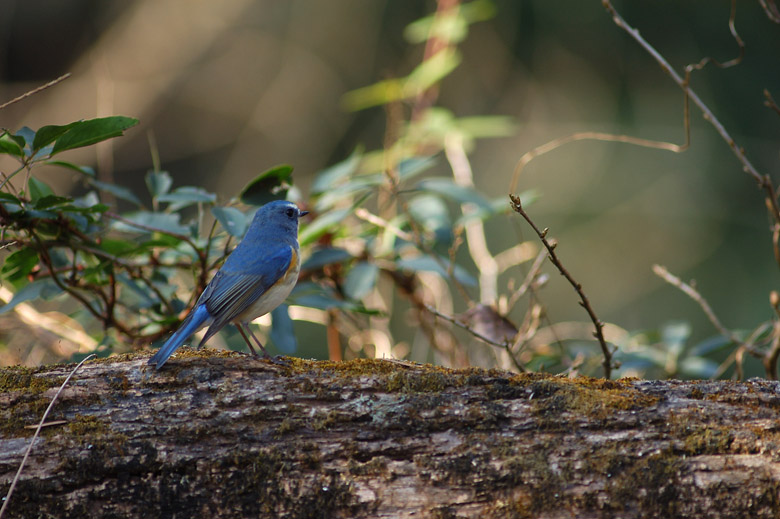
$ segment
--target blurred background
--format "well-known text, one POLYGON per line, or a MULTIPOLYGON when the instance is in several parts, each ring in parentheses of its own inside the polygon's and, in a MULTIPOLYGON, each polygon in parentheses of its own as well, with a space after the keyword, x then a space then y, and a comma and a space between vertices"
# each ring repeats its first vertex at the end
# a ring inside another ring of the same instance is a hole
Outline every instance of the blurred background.
MULTIPOLYGON (((300 0, 280 2, 268 0, 122 0, 112 1, 5 0, 0 8, 0 100, 4 102, 69 71, 71 79, 0 112, 0 126, 13 130, 111 115, 137 117, 141 123, 122 138, 68 153, 67 161, 95 166, 99 178, 145 194, 144 175, 152 166, 150 141, 158 148, 161 165, 178 184, 202 186, 226 201, 259 173, 281 162, 295 166, 294 182, 305 201, 316 172, 345 158, 358 146, 380 149, 386 136, 387 112, 380 107, 350 112, 343 101, 346 93, 384 79, 406 75, 422 61, 424 44, 411 44, 403 37, 407 25, 437 10, 433 1, 300 0)), ((684 279, 692 279, 727 327, 748 330, 773 317, 767 294, 778 287, 778 266, 773 256, 770 226, 760 190, 711 126, 691 108, 691 149, 679 154, 625 144, 587 141, 570 144, 530 162, 519 179, 517 191, 535 190, 539 197, 527 211, 558 240, 559 258, 582 285, 601 319, 633 334, 661 331, 671 323, 688 323, 691 345, 705 341, 716 333, 695 303, 651 273, 651 266, 659 262, 684 279)), ((463 61, 441 84, 437 104, 458 116, 501 115, 514 119, 511 136, 479 140, 469 152, 476 188, 490 198, 507 196, 514 168, 523 153, 548 141, 581 131, 610 132, 683 144, 683 93, 627 34, 618 28, 598 0, 524 1, 495 0, 495 17, 470 25, 468 37, 458 45, 463 61)), ((736 140, 759 171, 778 179, 780 116, 764 105, 764 88, 780 99, 780 26, 770 20, 758 2, 738 2, 735 27, 746 44, 743 62, 724 71, 711 64, 692 75, 691 85, 736 140)), ((618 2, 615 8, 678 70, 707 56, 726 62, 740 53, 728 27, 730 1, 618 2)), ((545 268, 551 277, 541 297, 551 323, 588 322, 572 289, 554 270, 545 268)), ((34 356, 16 334, 25 328, 3 314, 1 364, 52 362, 51 353, 34 356)), ((487 243, 495 253, 534 235, 513 213, 486 222, 487 243)), ((324 329, 306 329, 299 339, 300 356, 328 358, 324 329)), ((83 190, 77 175, 42 169, 39 176, 61 193, 83 190)), ((430 174, 448 174, 447 161, 440 161, 430 174)), ((475 354, 473 364, 492 364, 475 354)), ((748 373, 758 373, 758 364, 748 364, 748 373)))

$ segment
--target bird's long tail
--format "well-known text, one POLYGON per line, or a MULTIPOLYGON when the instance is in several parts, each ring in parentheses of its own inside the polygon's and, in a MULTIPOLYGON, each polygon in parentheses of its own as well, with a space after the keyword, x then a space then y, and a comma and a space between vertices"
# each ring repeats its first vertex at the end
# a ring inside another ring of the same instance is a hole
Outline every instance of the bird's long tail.
POLYGON ((190 313, 179 328, 166 342, 148 362, 150 365, 154 364, 158 370, 164 365, 177 348, 181 346, 188 338, 205 324, 211 317, 205 305, 199 305, 190 313))

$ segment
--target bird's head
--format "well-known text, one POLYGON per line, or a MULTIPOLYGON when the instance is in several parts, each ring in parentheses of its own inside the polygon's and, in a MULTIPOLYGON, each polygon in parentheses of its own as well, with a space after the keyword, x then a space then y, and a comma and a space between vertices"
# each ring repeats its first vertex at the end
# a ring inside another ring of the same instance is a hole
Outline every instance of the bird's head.
POLYGON ((297 237, 298 222, 299 218, 309 213, 307 211, 302 211, 292 202, 282 200, 278 200, 266 204, 257 211, 249 228, 247 234, 264 234, 281 230, 286 231, 292 231, 292 236, 297 237))

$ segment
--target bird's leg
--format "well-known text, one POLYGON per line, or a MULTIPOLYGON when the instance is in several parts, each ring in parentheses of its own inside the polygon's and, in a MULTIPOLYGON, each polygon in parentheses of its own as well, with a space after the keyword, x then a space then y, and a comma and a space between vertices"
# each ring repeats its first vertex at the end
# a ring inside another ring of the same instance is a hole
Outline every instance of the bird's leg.
MULTIPOLYGON (((254 356, 259 356, 249 340, 241 324, 236 322, 235 325, 241 334, 248 346, 250 350, 254 356)), ((249 332, 260 347, 264 354, 265 359, 271 357, 266 351, 262 345, 254 336, 250 329, 249 332)))
POLYGON ((263 353, 263 358, 267 359, 276 364, 283 366, 289 366, 289 362, 285 361, 280 356, 274 357, 270 356, 260 341, 258 340, 249 327, 247 323, 236 323, 236 327, 238 328, 250 349, 255 356, 257 356, 257 354, 252 346, 245 333, 246 330, 262 351, 263 353))

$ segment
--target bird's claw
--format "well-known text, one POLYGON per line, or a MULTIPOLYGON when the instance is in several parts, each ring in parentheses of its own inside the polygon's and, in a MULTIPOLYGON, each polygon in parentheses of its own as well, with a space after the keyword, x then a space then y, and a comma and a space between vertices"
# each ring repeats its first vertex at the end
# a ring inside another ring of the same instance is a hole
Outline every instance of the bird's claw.
POLYGON ((273 356, 273 357, 269 355, 265 357, 264 358, 274 364, 285 367, 291 367, 291 362, 287 360, 283 357, 281 355, 273 356))

